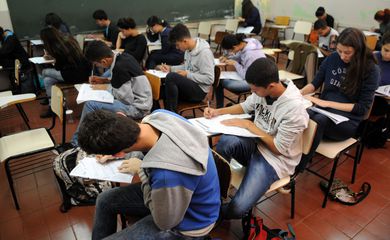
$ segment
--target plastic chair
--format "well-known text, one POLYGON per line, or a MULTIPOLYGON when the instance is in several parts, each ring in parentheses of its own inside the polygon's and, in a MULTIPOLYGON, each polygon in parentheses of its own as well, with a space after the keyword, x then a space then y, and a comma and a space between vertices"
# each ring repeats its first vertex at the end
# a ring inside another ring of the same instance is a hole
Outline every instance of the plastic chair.
POLYGON ((312 23, 310 22, 301 21, 297 21, 294 26, 293 35, 291 40, 284 40, 280 41, 280 43, 286 45, 292 42, 302 42, 300 41, 294 40, 294 39, 297 33, 298 34, 304 35, 305 41, 307 41, 307 39, 311 31, 312 25, 312 23))
POLYGON ((217 45, 216 50, 215 48, 215 52, 216 54, 219 49, 219 54, 223 54, 222 53, 221 43, 224 37, 230 33, 226 32, 219 31, 217 32, 216 33, 214 41, 217 45))
POLYGON ((210 22, 200 22, 198 28, 198 37, 201 37, 206 36, 206 40, 210 43, 211 24, 210 22))
POLYGON ((64 100, 62 92, 58 87, 54 86, 52 88, 51 105, 51 109, 55 114, 52 119, 52 125, 48 128, 40 128, 23 131, 15 134, 5 136, 0 139, 0 161, 5 163, 5 169, 11 191, 16 209, 20 209, 15 190, 12 175, 17 175, 19 179, 21 174, 28 175, 40 170, 47 165, 47 168, 51 168, 52 162, 48 163, 44 161, 33 161, 30 157, 27 165, 26 162, 16 161, 22 157, 30 156, 50 150, 56 149, 56 144, 50 132, 55 126, 56 116, 59 118, 62 123, 62 142, 61 147, 65 142, 66 123, 65 116, 64 100))
POLYGON ((366 43, 368 48, 373 51, 373 49, 374 51, 378 40, 378 37, 374 35, 372 36, 366 36, 366 43))
MULTIPOLYGON (((303 135, 303 145, 302 149, 303 155, 300 162, 296 168, 294 174, 290 176, 285 177, 274 182, 267 191, 265 195, 269 193, 274 192, 280 189, 285 186, 289 185, 291 189, 290 188, 291 200, 291 217, 293 220, 295 213, 295 189, 296 179, 299 174, 304 171, 307 162, 305 162, 303 156, 309 153, 311 147, 313 142, 317 127, 317 123, 312 120, 309 120, 308 127, 304 130, 303 135)), ((245 167, 243 167, 235 161, 230 164, 232 172, 231 183, 234 188, 238 189, 245 174, 245 167)), ((267 197, 256 203, 256 205, 264 201, 278 193, 276 192, 271 196, 267 197)))
POLYGON ((227 19, 226 22, 225 31, 227 32, 234 33, 232 34, 236 33, 239 23, 239 20, 237 19, 227 19))
POLYGON ((279 25, 285 26, 289 26, 290 21, 290 17, 288 16, 276 16, 274 19, 274 24, 279 25))
POLYGON ((220 75, 221 71, 219 67, 218 66, 214 66, 214 81, 212 86, 209 91, 204 100, 198 103, 189 102, 179 101, 177 108, 177 112, 181 115, 185 112, 191 110, 192 110, 193 116, 194 117, 196 117, 195 110, 197 109, 202 110, 209 106, 209 102, 214 99, 214 92, 217 87, 218 87, 220 80, 220 75))
MULTIPOLYGON (((360 136, 352 138, 342 141, 335 141, 323 139, 320 143, 315 152, 329 159, 333 159, 333 164, 329 179, 325 177, 326 176, 321 175, 309 168, 307 170, 317 176, 327 181, 328 181, 328 187, 323 200, 322 208, 326 207, 328 197, 331 187, 333 183, 338 164, 340 158, 343 154, 354 159, 354 163, 351 180, 351 184, 355 182, 357 166, 362 156, 364 147, 362 139, 365 135, 365 130, 367 129, 364 125, 363 129, 364 129, 360 136), (356 151, 354 156, 348 153, 351 148, 356 147, 356 151)), ((371 111, 371 107, 365 115, 361 124, 366 124, 366 121, 369 117, 371 111)))
POLYGON ((160 100, 161 81, 162 80, 158 77, 145 71, 144 73, 147 78, 148 79, 151 86, 152 91, 153 103, 153 109, 157 109, 160 108, 159 100, 160 100))

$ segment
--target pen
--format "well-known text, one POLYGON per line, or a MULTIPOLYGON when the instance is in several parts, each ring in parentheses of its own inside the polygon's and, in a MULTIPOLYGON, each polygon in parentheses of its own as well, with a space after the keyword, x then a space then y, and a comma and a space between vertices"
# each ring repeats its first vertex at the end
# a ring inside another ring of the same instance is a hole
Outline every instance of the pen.
POLYGON ((93 64, 91 73, 91 77, 93 77, 94 73, 94 64, 93 64))
POLYGON ((209 110, 210 108, 210 101, 208 99, 207 103, 209 110))

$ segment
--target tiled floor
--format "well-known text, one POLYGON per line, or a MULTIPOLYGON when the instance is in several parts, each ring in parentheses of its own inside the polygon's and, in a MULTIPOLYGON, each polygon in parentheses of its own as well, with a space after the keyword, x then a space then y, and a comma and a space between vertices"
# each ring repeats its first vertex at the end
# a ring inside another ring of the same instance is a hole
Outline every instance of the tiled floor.
MULTIPOLYGON (((291 223, 297 235, 299 240, 327 239, 331 240, 346 239, 372 240, 377 239, 389 239, 390 233, 390 145, 389 141, 384 149, 365 149, 362 161, 358 168, 357 179, 356 183, 350 187, 357 192, 362 182, 369 182, 372 187, 372 191, 364 201, 355 206, 345 206, 335 202, 329 201, 326 209, 321 208, 323 195, 318 185, 319 178, 306 172, 298 177, 296 203, 296 216, 294 220, 289 219, 290 205, 290 195, 279 194, 257 206, 256 212, 264 218, 265 224, 271 228, 280 228, 287 229, 286 224, 291 223)), ((94 211, 94 207, 75 207, 65 214, 60 213, 58 209, 61 199, 51 168, 16 180, 16 188, 21 209, 17 211, 14 206, 2 163, 0 171, 0 240, 27 239, 90 239, 94 211)), ((10 108, 0 111, 0 131, 4 134, 15 132, 25 128, 15 108, 10 108)), ((240 221, 224 221, 219 228, 211 233, 215 239, 240 239, 241 233, 240 221)), ((38 115, 44 108, 36 102, 23 105, 33 127, 42 126, 49 126, 50 120, 41 120, 38 115)), ((80 113, 80 107, 75 105, 73 92, 68 92, 69 107, 75 110, 74 116, 75 122, 67 125, 68 141, 78 124, 77 117, 80 113)), ((337 177, 349 183, 352 169, 352 162, 349 158, 337 170, 337 177)), ((330 160, 319 160, 327 164, 321 171, 325 173, 330 171, 330 160)), ((60 140, 60 127, 58 124, 54 131, 55 139, 60 140)))

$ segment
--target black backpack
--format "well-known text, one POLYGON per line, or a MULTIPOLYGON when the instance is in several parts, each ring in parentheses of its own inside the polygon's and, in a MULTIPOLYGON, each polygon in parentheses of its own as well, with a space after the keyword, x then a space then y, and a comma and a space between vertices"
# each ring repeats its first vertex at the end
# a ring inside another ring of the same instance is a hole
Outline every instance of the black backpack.
POLYGON ((381 117, 374 122, 368 122, 367 131, 366 129, 366 134, 363 139, 363 144, 369 148, 383 148, 387 140, 388 130, 386 124, 386 119, 385 117, 381 117))

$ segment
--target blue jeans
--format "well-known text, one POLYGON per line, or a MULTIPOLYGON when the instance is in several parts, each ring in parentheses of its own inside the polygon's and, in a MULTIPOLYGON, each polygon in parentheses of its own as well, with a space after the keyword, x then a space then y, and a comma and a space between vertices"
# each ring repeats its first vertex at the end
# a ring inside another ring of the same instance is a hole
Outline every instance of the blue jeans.
POLYGON ((221 79, 219 84, 216 90, 216 94, 217 108, 221 108, 224 107, 224 89, 226 89, 234 93, 239 93, 246 92, 250 91, 250 87, 246 81, 242 81, 227 79, 221 79))
POLYGON ((233 158, 246 167, 246 171, 240 186, 232 200, 226 205, 222 206, 222 216, 226 219, 239 219, 256 204, 256 203, 265 193, 269 188, 273 182, 277 181, 279 178, 271 165, 266 161, 257 148, 257 141, 253 138, 247 138, 230 135, 223 135, 219 141, 216 147, 217 152, 221 154, 225 159, 229 161, 233 158))
POLYGON ((160 230, 155 224, 148 208, 144 205, 143 194, 141 190, 141 183, 136 184, 131 184, 127 186, 115 188, 111 189, 100 194, 97 199, 96 206, 94 224, 92 234, 92 239, 105 239, 109 240, 118 239, 141 239, 143 240, 156 239, 175 240, 173 239, 185 240, 189 239, 194 240, 204 238, 193 238, 184 236, 173 230, 160 230), (131 226, 121 231, 116 233, 117 225, 117 214, 121 214, 143 218, 131 226))
POLYGON ((57 83, 62 82, 64 82, 64 80, 60 72, 60 71, 57 70, 53 68, 45 68, 44 70, 43 68, 42 75, 46 92, 47 96, 50 97, 51 97, 51 87, 57 83))
POLYGON ((309 109, 308 111, 310 118, 317 123, 317 128, 311 148, 308 154, 304 156, 304 160, 306 159, 310 160, 314 156, 315 152, 321 141, 324 137, 331 140, 338 141, 342 141, 354 136, 355 135, 359 125, 359 122, 350 120, 341 123, 336 125, 335 123, 326 116, 322 114, 313 111, 309 109))
POLYGON ((102 109, 114 112, 121 112, 134 119, 138 119, 142 118, 144 114, 131 105, 126 105, 116 99, 112 104, 110 103, 106 103, 94 101, 87 101, 84 106, 83 109, 80 120, 79 125, 76 131, 73 136, 71 141, 74 146, 78 146, 78 134, 79 128, 83 121, 83 120, 88 113, 101 109, 102 109))

